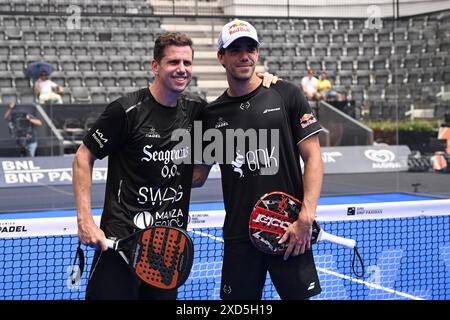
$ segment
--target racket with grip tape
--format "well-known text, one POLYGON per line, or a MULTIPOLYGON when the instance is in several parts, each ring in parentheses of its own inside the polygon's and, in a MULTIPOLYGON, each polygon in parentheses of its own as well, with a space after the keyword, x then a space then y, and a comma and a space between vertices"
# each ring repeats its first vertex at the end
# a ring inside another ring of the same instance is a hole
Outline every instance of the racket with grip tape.
POLYGON ((139 231, 125 238, 117 240, 106 239, 109 249, 116 251, 129 266, 135 275, 142 281, 154 287, 162 289, 175 289, 182 285, 187 279, 190 273, 193 261, 194 252, 192 240, 187 233, 187 232, 179 228, 163 226, 151 227, 139 231))
MULTIPOLYGON (((275 191, 263 195, 257 202, 250 215, 249 230, 251 242, 261 251, 270 254, 283 255, 288 246, 287 242, 280 244, 278 243, 290 225, 297 220, 302 205, 301 201, 290 195, 279 191, 275 191)), ((356 241, 327 233, 315 220, 312 225, 311 244, 324 241, 340 245, 353 250, 354 254, 352 264, 353 272, 359 277, 363 277, 364 273, 364 265, 356 246, 356 241), (362 268, 362 273, 358 274, 355 270, 355 261, 357 257, 362 268)))
MULTIPOLYGON (((155 287, 163 289, 175 289, 182 285, 187 279, 192 267, 194 252, 192 240, 184 230, 173 227, 150 227, 132 234, 129 236, 119 240, 105 239, 109 249, 116 251, 128 265, 136 276, 143 282, 155 287)), ((84 254, 79 241, 73 264, 69 270, 68 283, 72 286, 77 285, 83 273, 85 262, 84 254)))

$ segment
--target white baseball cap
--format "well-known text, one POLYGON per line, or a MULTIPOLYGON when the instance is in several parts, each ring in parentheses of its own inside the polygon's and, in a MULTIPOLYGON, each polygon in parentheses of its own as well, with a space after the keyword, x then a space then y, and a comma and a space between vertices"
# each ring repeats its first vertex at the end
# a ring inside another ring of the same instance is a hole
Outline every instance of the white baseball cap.
POLYGON ((231 43, 238 39, 242 37, 248 37, 254 40, 259 44, 258 36, 256 30, 249 22, 237 19, 230 22, 223 26, 222 30, 219 35, 218 40, 218 46, 219 50, 223 48, 227 48, 231 43))

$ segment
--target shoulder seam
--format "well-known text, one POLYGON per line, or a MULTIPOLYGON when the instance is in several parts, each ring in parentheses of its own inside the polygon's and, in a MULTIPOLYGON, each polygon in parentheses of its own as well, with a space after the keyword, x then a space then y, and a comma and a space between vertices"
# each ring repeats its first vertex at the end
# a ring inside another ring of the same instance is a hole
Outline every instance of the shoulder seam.
POLYGON ((127 113, 134 109, 141 104, 145 102, 149 99, 147 96, 146 98, 133 105, 124 111, 127 113))

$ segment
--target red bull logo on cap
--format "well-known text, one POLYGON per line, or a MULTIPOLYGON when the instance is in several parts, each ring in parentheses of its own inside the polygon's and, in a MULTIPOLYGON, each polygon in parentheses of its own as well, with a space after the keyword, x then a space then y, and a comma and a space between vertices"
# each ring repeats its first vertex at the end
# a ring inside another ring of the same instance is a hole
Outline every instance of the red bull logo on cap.
POLYGON ((239 27, 242 23, 239 21, 237 21, 235 22, 231 24, 230 24, 228 28, 231 29, 237 27, 239 27))
POLYGON ((303 129, 314 123, 318 121, 312 113, 306 113, 308 114, 304 114, 301 118, 300 116, 300 123, 303 129))
POLYGON ((235 33, 238 32, 251 32, 249 27, 246 23, 239 21, 237 21, 229 26, 229 33, 230 35, 235 33))
POLYGON ((235 20, 230 22, 223 26, 222 30, 219 35, 218 41, 218 45, 219 49, 223 48, 227 48, 231 43, 241 37, 249 37, 255 41, 259 44, 257 33, 253 26, 249 23, 245 21, 239 20, 235 20))

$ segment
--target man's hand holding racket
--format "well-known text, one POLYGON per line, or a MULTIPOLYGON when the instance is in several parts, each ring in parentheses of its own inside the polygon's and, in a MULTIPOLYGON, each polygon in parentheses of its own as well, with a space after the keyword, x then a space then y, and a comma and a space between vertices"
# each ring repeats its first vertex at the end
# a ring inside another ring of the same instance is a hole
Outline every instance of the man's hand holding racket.
POLYGON ((108 245, 106 241, 106 237, 103 231, 96 225, 94 221, 91 216, 91 219, 87 218, 83 220, 78 219, 78 235, 80 242, 90 247, 104 251, 108 250, 108 245))
POLYGON ((178 228, 165 226, 149 227, 136 232, 124 238, 115 240, 105 238, 105 234, 96 226, 94 222, 79 223, 79 238, 80 240, 73 265, 76 265, 79 259, 80 269, 84 270, 84 254, 80 247, 80 243, 88 245, 92 247, 101 248, 103 252, 109 249, 117 252, 137 278, 147 284, 160 289, 174 289, 179 287, 187 280, 193 263, 194 251, 192 239, 185 230, 178 228))
POLYGON ((287 260, 291 254, 295 256, 302 254, 311 247, 311 243, 312 225, 314 218, 310 219, 308 215, 303 212, 299 214, 299 218, 288 227, 285 234, 282 237, 279 242, 280 245, 288 241, 288 245, 284 254, 284 260, 287 260))
POLYGON ((327 233, 315 220, 315 208, 311 211, 312 207, 290 195, 280 191, 275 191, 265 194, 258 200, 250 215, 249 224, 249 233, 250 239, 257 249, 265 253, 270 254, 283 255, 286 261, 290 255, 296 256, 302 254, 314 244, 321 241, 325 241, 343 246, 353 250, 354 254, 352 264, 353 272, 359 277, 364 277, 364 264, 356 247, 356 241, 327 233), (355 262, 357 258, 361 265, 362 273, 357 273, 355 269, 355 262))

